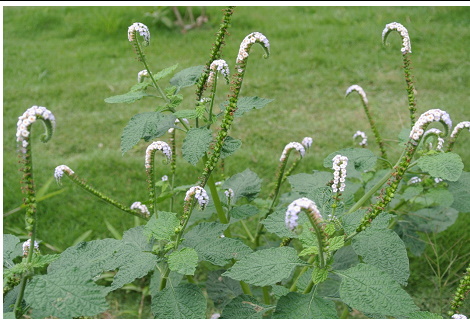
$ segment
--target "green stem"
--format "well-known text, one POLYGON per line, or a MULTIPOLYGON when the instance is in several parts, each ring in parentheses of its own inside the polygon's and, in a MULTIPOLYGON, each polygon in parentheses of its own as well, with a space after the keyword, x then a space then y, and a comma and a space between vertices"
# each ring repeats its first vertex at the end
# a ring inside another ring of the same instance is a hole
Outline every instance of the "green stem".
POLYGON ((415 94, 415 91, 414 84, 412 79, 411 70, 411 65, 410 54, 411 53, 407 52, 403 54, 404 69, 405 79, 407 85, 407 89, 409 108, 410 114, 411 126, 412 128, 415 123, 416 104, 414 92, 415 94))
POLYGON ((243 281, 240 281, 240 284, 242 288, 242 290, 244 294, 252 296, 252 293, 250 288, 248 284, 243 281))
MULTIPOLYGON (((294 280, 290 288, 291 293, 292 292, 296 291, 297 287, 297 283, 299 279, 311 266, 311 265, 307 266, 304 266, 301 270, 297 276, 294 280)), ((315 256, 312 255, 307 262, 308 264, 312 264, 314 261, 315 256)))
POLYGON ((272 304, 271 303, 271 299, 269 291, 269 287, 268 286, 264 286, 263 288, 262 286, 263 297, 264 303, 268 305, 272 304))
POLYGON ((254 237, 251 233, 244 220, 241 220, 242 227, 243 227, 249 238, 251 242, 255 243, 256 241, 254 237))

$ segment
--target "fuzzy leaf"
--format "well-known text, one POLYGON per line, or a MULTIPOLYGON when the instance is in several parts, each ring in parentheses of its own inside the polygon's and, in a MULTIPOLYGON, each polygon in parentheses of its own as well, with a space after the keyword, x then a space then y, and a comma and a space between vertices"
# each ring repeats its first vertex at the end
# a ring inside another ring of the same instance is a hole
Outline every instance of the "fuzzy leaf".
POLYGON ((418 310, 412 299, 404 289, 385 272, 372 265, 364 264, 363 263, 346 270, 334 271, 342 277, 340 288, 340 294, 342 301, 351 307, 363 312, 368 313, 398 317, 402 316, 406 316, 418 310))
POLYGON ((187 109, 185 110, 180 110, 174 113, 175 116, 180 119, 186 118, 189 119, 194 119, 198 117, 198 116, 197 112, 193 109, 191 110, 187 109))
POLYGON ((239 198, 244 197, 250 200, 254 199, 257 196, 261 189, 261 179, 254 172, 249 169, 247 169, 242 172, 234 175, 228 179, 224 183, 224 188, 231 188, 234 192, 234 196, 231 201, 234 205, 239 198))
POLYGON ((22 249, 22 244, 20 243, 20 239, 13 235, 7 234, 3 234, 3 266, 7 268, 11 268, 14 265, 13 260, 17 257, 22 255, 23 254, 22 249))
POLYGON ((346 148, 334 152, 327 156, 324 161, 324 167, 332 169, 332 161, 333 157, 339 154, 348 157, 348 163, 346 168, 348 177, 354 177, 359 178, 361 173, 374 168, 376 164, 377 160, 377 156, 373 152, 368 149, 360 148, 346 148))
POLYGON ((349 268, 358 264, 359 263, 359 259, 357 255, 354 251, 352 246, 350 245, 348 246, 344 246, 334 253, 333 258, 333 262, 332 266, 333 270, 341 270, 349 268))
POLYGON ((197 265, 198 261, 198 257, 197 253, 194 249, 185 247, 178 251, 175 251, 170 254, 168 258, 168 263, 170 270, 177 272, 184 275, 194 275, 197 265))
POLYGON ((106 104, 107 103, 132 103, 145 97, 152 96, 150 97, 154 97, 156 96, 147 93, 145 89, 140 89, 138 90, 131 90, 128 92, 124 94, 112 96, 105 99, 106 104))
MULTIPOLYGON (((275 99, 266 99, 255 96, 253 97, 240 97, 237 103, 238 108, 234 114, 234 116, 238 117, 242 115, 255 109, 261 109, 274 100, 275 99)), ((224 101, 226 102, 221 103, 220 107, 223 112, 228 104, 228 101, 224 101)))
POLYGON ((314 268, 312 274, 312 280, 314 284, 318 284, 323 282, 327 279, 328 275, 328 269, 314 268))
POLYGON ((195 166, 208 150, 212 139, 212 134, 210 130, 204 127, 199 128, 193 128, 188 131, 185 138, 183 142, 182 149, 183 158, 191 164, 195 166))
POLYGON ((406 217, 413 222, 416 228, 416 230, 428 233, 432 233, 433 232, 437 233, 441 232, 445 230, 449 227, 454 224, 458 216, 458 211, 452 208, 439 207, 427 208, 416 211, 406 217))
MULTIPOLYGON (((298 234, 295 232, 290 230, 286 227, 285 220, 286 212, 287 208, 281 208, 276 210, 261 222, 265 227, 268 232, 275 234, 281 238, 286 237, 293 238, 297 238, 298 234)), ((299 219, 299 224, 303 224, 308 221, 307 217, 305 213, 301 213, 299 219)))
POLYGON ((279 247, 277 248, 271 248, 257 251, 236 262, 231 268, 222 275, 224 275, 236 280, 243 281, 253 285, 261 286, 272 285, 289 277, 295 268, 298 266, 307 265, 297 257, 297 253, 295 249, 290 247, 279 247))
POLYGON ((144 113, 140 113, 133 116, 124 129, 121 138, 121 150, 123 154, 129 150, 142 139, 149 141, 157 137, 164 135, 169 129, 174 127, 174 123, 176 118, 173 114, 165 114, 158 112, 146 112, 144 113))
POLYGON ((243 294, 235 298, 227 304, 223 310, 222 314, 220 319, 261 319, 264 313, 275 308, 275 306, 269 306, 258 302, 257 299, 251 296, 243 294))
POLYGON ((224 159, 228 157, 241 147, 242 143, 242 141, 238 139, 235 139, 229 136, 227 136, 224 141, 223 145, 221 149, 220 158, 224 159))
POLYGON ((315 174, 310 174, 302 173, 290 176, 287 178, 291 186, 293 191, 299 192, 301 194, 305 195, 320 187, 324 187, 333 177, 332 173, 323 171, 317 171, 313 173, 315 174))
POLYGON ((409 269, 409 262, 404 242, 400 238, 395 232, 389 229, 368 229, 365 231, 360 233, 355 237, 353 238, 352 245, 356 254, 362 256, 364 262, 368 264, 373 265, 386 272, 395 280, 402 285, 406 285, 408 279, 410 274, 409 269))
POLYGON ((152 217, 146 224, 144 229, 144 233, 148 237, 152 237, 158 240, 165 240, 169 241, 175 233, 175 228, 179 225, 179 221, 175 213, 161 211, 157 211, 158 219, 154 214, 152 217))
POLYGON ((315 293, 303 294, 293 292, 281 297, 278 302, 272 318, 279 319, 334 319, 338 317, 334 302, 329 300, 324 299, 315 295, 315 293))
POLYGON ((330 251, 334 251, 338 250, 344 246, 344 237, 342 236, 338 236, 336 237, 330 238, 328 241, 329 245, 329 249, 330 251))
POLYGON ((451 207, 461 212, 470 212, 470 172, 462 172, 462 174, 458 180, 454 182, 448 182, 449 188, 448 186, 449 191, 453 194, 454 201, 451 207))
POLYGON ((233 208, 230 212, 231 219, 234 221, 238 221, 239 220, 248 218, 255 215, 259 213, 259 209, 255 206, 253 205, 247 204, 245 205, 237 206, 233 208))
POLYGON ((151 307, 153 315, 157 319, 200 319, 206 317, 206 309, 207 301, 202 291, 197 285, 188 283, 186 284, 181 284, 175 287, 170 286, 162 290, 152 294, 152 300, 151 307))
POLYGON ((458 180, 463 170, 464 165, 461 158, 458 154, 450 152, 440 152, 440 153, 429 155, 424 156, 417 160, 417 165, 423 172, 427 172, 432 177, 437 177, 441 178, 445 180, 454 181, 458 180))
POLYGON ((228 224, 222 224, 215 222, 202 222, 189 231, 184 236, 183 246, 190 247, 194 249, 198 253, 200 260, 208 261, 215 265, 223 266, 228 263, 233 259, 239 259, 252 252, 251 248, 250 248, 240 241, 232 238, 222 237, 224 231, 228 226, 228 224))
POLYGON ((204 67, 205 66, 202 65, 198 66, 194 66, 183 70, 175 74, 170 80, 170 84, 177 87, 179 89, 191 86, 195 84, 196 84, 200 77, 203 72, 204 67))
POLYGON ((175 65, 168 67, 152 75, 154 76, 155 81, 158 81, 171 74, 178 66, 178 64, 175 64, 175 65))
POLYGON ((34 309, 39 309, 45 314, 62 318, 69 318, 81 316, 93 316, 105 311, 108 307, 105 297, 107 293, 106 289, 95 284, 91 279, 84 277, 82 273, 78 270, 70 269, 63 269, 58 272, 51 274, 35 276, 27 286, 25 292, 25 300, 34 309))
POLYGON ((243 293, 241 286, 239 282, 229 278, 220 275, 225 271, 221 270, 216 270, 218 271, 213 271, 208 274, 206 285, 207 294, 217 308, 222 309, 226 305, 234 298, 239 295, 243 293))

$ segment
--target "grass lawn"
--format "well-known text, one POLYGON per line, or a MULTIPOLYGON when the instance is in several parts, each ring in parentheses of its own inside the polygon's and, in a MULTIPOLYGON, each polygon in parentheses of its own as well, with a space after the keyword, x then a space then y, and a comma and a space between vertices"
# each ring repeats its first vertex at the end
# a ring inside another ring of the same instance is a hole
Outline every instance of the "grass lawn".
MULTIPOLYGON (((352 137, 357 130, 365 131, 369 137, 369 149, 379 154, 358 96, 354 94, 345 99, 345 91, 352 84, 360 84, 367 93, 371 108, 393 164, 401 153, 396 145, 398 133, 409 124, 405 83, 402 69, 401 40, 396 32, 389 36, 387 48, 381 44, 381 33, 387 23, 398 21, 407 28, 411 39, 418 114, 433 108, 441 108, 449 113, 454 123, 469 119, 470 48, 469 7, 291 7, 236 7, 229 36, 222 56, 232 68, 242 39, 251 32, 258 31, 267 36, 271 45, 271 57, 264 61, 260 47, 253 47, 241 95, 276 99, 262 110, 250 112, 236 121, 230 135, 243 141, 241 150, 225 161, 225 174, 229 176, 249 168, 263 179, 265 185, 271 182, 282 150, 287 143, 310 135, 315 142, 296 172, 308 172, 323 168, 323 159, 333 151, 354 145, 352 137)), ((104 98, 127 92, 136 82, 137 73, 144 68, 136 59, 126 34, 128 26, 137 21, 148 25, 152 42, 146 49, 146 56, 155 72, 178 62, 178 70, 205 63, 221 18, 221 7, 207 7, 208 23, 185 34, 156 24, 146 13, 154 11, 153 7, 3 7, 3 212, 7 213, 21 204, 20 175, 15 139, 17 117, 33 105, 46 106, 57 118, 56 132, 49 143, 43 144, 38 140, 42 127, 34 126, 33 144, 35 182, 38 188, 50 181, 49 193, 65 187, 65 192, 39 203, 39 239, 60 251, 71 245, 83 234, 91 230, 85 240, 113 237, 105 221, 121 232, 133 226, 135 219, 94 198, 65 179, 61 188, 52 180, 55 167, 64 163, 101 191, 126 204, 145 199, 147 186, 144 165, 145 142, 141 142, 123 156, 120 151, 120 136, 129 119, 136 114, 154 110, 156 101, 146 99, 130 104, 106 104, 104 98)), ((436 237, 437 247, 449 247, 455 238, 468 239, 468 214, 462 214, 452 228, 436 237)), ((423 258, 411 258, 412 274, 408 288, 423 287, 422 279, 435 277, 423 258)), ((427 297, 436 297, 435 286, 431 283, 413 297, 435 313, 447 305, 427 297)), ((195 183, 201 170, 179 159, 177 185, 195 183)), ((3 218, 4 233, 24 234, 23 212, 17 212, 3 218)), ((465 131, 453 150, 462 156, 466 171, 470 171, 470 151, 464 142, 468 136, 465 131)), ((183 89, 185 104, 181 109, 193 108, 194 88, 183 89)), ((219 86, 219 102, 225 100, 229 86, 219 86)), ((458 254, 468 254, 470 249, 462 245, 456 248, 458 254)), ((169 166, 160 166, 162 175, 169 173, 169 166)))

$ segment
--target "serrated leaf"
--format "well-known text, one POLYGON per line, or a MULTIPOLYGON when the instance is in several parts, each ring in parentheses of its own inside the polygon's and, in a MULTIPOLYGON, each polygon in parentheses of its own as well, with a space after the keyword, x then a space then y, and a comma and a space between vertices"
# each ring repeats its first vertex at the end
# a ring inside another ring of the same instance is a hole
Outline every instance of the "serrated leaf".
POLYGON ((424 240, 420 238, 419 234, 414 230, 416 230, 413 224, 409 222, 401 222, 396 225, 395 230, 402 240, 404 241, 405 245, 410 251, 413 255, 417 256, 421 256, 425 249, 427 244, 424 240))
POLYGON ((293 292, 281 297, 278 302, 272 318, 279 319, 333 319, 338 318, 334 302, 322 298, 315 295, 315 292, 307 294, 301 294, 296 292, 293 292))
POLYGON ((179 225, 179 221, 175 213, 162 211, 157 211, 158 219, 154 214, 144 227, 144 232, 149 238, 150 236, 158 240, 171 240, 175 233, 175 228, 179 225))
POLYGON ((195 166, 208 150, 212 139, 212 135, 211 130, 204 127, 199 128, 193 128, 188 131, 185 138, 183 142, 182 149, 183 158, 191 164, 195 166))
POLYGON ((225 270, 218 270, 216 271, 209 272, 207 279, 206 286, 207 293, 209 297, 214 303, 217 308, 222 309, 226 305, 234 298, 243 293, 241 286, 239 282, 234 280, 227 277, 223 277, 222 274, 225 270))
POLYGON ((408 279, 410 274, 409 269, 409 262, 404 242, 400 238, 395 232, 389 229, 368 229, 365 231, 360 233, 355 237, 353 239, 352 246, 357 255, 362 256, 364 262, 368 264, 373 265, 386 272, 395 280, 402 285, 406 285, 408 279))
POLYGON ((444 207, 449 207, 453 204, 454 198, 451 192, 447 188, 441 187, 431 188, 427 191, 415 199, 413 203, 421 204, 425 207, 439 206, 444 207))
POLYGON ((341 276, 340 294, 342 301, 351 307, 363 312, 397 317, 410 315, 412 313, 418 311, 418 307, 414 303, 412 299, 405 290, 385 272, 374 266, 366 264, 360 264, 349 269, 334 272, 341 276))
POLYGON ((233 259, 240 259, 253 251, 242 242, 232 238, 222 237, 224 231, 228 226, 228 224, 222 224, 215 222, 202 222, 189 231, 184 236, 183 246, 193 248, 198 254, 200 260, 208 261, 215 265, 223 266, 228 263, 233 259))
POLYGON ((142 139, 149 141, 157 137, 164 135, 169 129, 174 127, 174 123, 176 118, 173 114, 165 114, 158 112, 146 112, 144 113, 140 113, 133 116, 124 129, 121 138, 121 150, 123 154, 129 150, 142 139))
POLYGON ((457 181, 462 173, 464 166, 461 158, 458 154, 451 152, 441 152, 436 154, 424 156, 417 160, 417 165, 423 172, 427 172, 432 177, 436 177, 451 181, 457 181))
POLYGON ((238 199, 242 197, 246 198, 250 201, 254 199, 258 194, 261 190, 261 179, 254 172, 249 169, 247 169, 242 172, 234 175, 228 179, 224 183, 224 188, 231 188, 234 192, 234 196, 231 201, 234 205, 238 199))
MULTIPOLYGON (((286 237, 293 238, 297 238, 298 234, 295 232, 290 230, 286 227, 285 220, 286 212, 287 208, 279 208, 262 221, 261 222, 265 227, 268 232, 275 234, 281 238, 286 237)), ((299 219, 299 224, 303 224, 308 221, 307 217, 306 217, 305 213, 301 213, 299 219)))
POLYGON ((307 247, 300 252, 298 256, 304 256, 309 255, 318 254, 319 250, 320 249, 316 246, 309 246, 311 247, 307 247))
POLYGON ((164 69, 160 71, 155 74, 153 74, 153 77, 155 81, 158 81, 171 74, 178 66, 178 64, 175 64, 175 65, 165 68, 164 69))
POLYGON ((428 233, 437 233, 441 232, 445 230, 449 227, 454 224, 458 216, 458 211, 452 208, 438 207, 428 208, 418 210, 407 216, 407 217, 415 226, 416 230, 428 233))
POLYGON ((454 200, 451 207, 461 212, 470 212, 470 172, 463 171, 459 179, 454 182, 448 182, 448 189, 453 195, 454 200))
POLYGON ((271 306, 259 303, 256 298, 248 295, 243 294, 235 298, 227 304, 223 310, 222 314, 220 319, 261 319, 264 314, 268 311, 273 310, 276 306, 271 306))
POLYGON ((220 158, 224 159, 228 157, 241 147, 242 143, 242 141, 238 139, 235 139, 229 136, 227 136, 224 141, 223 145, 221 149, 220 158))
POLYGON ((107 103, 132 103, 145 97, 156 97, 155 95, 149 94, 144 90, 132 90, 127 93, 119 95, 112 96, 105 99, 106 104, 107 103))
POLYGON ((181 284, 175 287, 170 286, 152 295, 151 309, 153 314, 156 319, 198 319, 205 318, 207 301, 201 289, 195 284, 188 283, 186 284, 181 284))
POLYGON ((253 205, 247 204, 245 205, 237 206, 230 210, 231 221, 237 221, 239 220, 248 218, 253 216, 259 213, 259 209, 255 206, 253 205))
POLYGON ((177 272, 184 275, 194 275, 197 266, 198 260, 198 254, 194 249, 185 247, 179 250, 180 251, 175 251, 170 254, 168 258, 168 263, 170 270, 177 272))
POLYGON ((237 262, 227 271, 223 275, 239 281, 244 281, 250 284, 260 286, 272 285, 289 277, 297 266, 306 265, 303 261, 298 258, 296 250, 291 247, 277 247, 256 251, 237 262))
MULTIPOLYGON (((234 112, 234 116, 238 117, 242 115, 255 109, 261 109, 274 100, 275 99, 269 99, 261 98, 257 96, 253 96, 255 97, 240 97, 237 103, 237 109, 235 113, 234 112)), ((224 111, 229 102, 226 101, 222 103, 220 105, 221 110, 224 111)))
POLYGON ((194 119, 198 117, 198 115, 196 111, 195 110, 191 110, 187 109, 188 110, 180 110, 175 112, 174 115, 179 119, 187 118, 188 119, 194 119))
POLYGON ((188 68, 185 69, 175 74, 170 80, 170 84, 177 87, 179 89, 191 86, 195 84, 196 84, 200 77, 203 72, 205 66, 201 65, 199 66, 195 66, 188 68))
POLYGON ((25 300, 33 309, 37 308, 49 315, 61 318, 71 318, 81 316, 93 316, 107 310, 108 306, 105 297, 107 293, 106 289, 95 284, 91 279, 84 277, 80 271, 72 269, 65 269, 55 273, 45 275, 35 276, 26 287, 25 294, 25 300))
POLYGON ((281 298, 279 297, 287 295, 290 291, 289 289, 281 285, 272 285, 272 294, 277 298, 281 298))
POLYGON ((357 255, 354 251, 352 246, 350 245, 348 246, 344 246, 334 253, 333 257, 333 261, 332 268, 335 270, 341 270, 349 268, 354 266, 358 264, 359 263, 359 259, 357 255))
POLYGON ((23 253, 22 248, 22 244, 20 244, 20 239, 13 235, 7 234, 3 234, 3 266, 7 268, 10 268, 14 266, 13 260, 17 257, 22 255, 23 253))
POLYGON ((325 187, 326 184, 333 179, 332 173, 323 171, 315 171, 314 174, 310 174, 302 173, 290 176, 287 178, 292 188, 292 190, 304 195, 311 192, 316 189, 321 187, 325 187))
POLYGON ((318 284, 324 282, 327 278, 329 273, 327 269, 317 268, 317 267, 313 269, 312 276, 312 280, 314 284, 318 284))
POLYGON ((344 246, 344 237, 342 236, 339 236, 335 237, 328 239, 329 249, 329 251, 334 251, 338 250, 344 246))
POLYGON ((333 157, 339 154, 348 157, 348 163, 346 168, 348 177, 353 177, 360 178, 361 172, 363 172, 374 169, 377 161, 377 156, 373 152, 368 149, 362 148, 346 148, 334 152, 329 155, 325 158, 323 163, 324 167, 328 168, 332 168, 332 161, 333 157))

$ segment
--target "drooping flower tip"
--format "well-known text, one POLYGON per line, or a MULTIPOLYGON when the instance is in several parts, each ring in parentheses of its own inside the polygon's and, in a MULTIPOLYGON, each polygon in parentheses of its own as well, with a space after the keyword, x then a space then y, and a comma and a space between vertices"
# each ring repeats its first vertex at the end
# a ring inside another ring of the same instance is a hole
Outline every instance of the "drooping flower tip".
MULTIPOLYGON (((27 256, 30 249, 31 241, 31 239, 28 239, 28 240, 24 242, 22 247, 23 251, 23 255, 26 256, 27 256)), ((39 243, 36 241, 34 241, 34 249, 38 250, 39 248, 39 243)))
POLYGON ((18 117, 16 137, 17 138, 17 142, 21 142, 22 148, 26 148, 29 144, 28 140, 29 138, 31 125, 38 119, 46 120, 51 122, 53 128, 55 124, 55 118, 53 114, 49 110, 44 107, 40 106, 32 106, 25 111, 22 115, 18 117))
POLYGON ((362 131, 359 131, 359 130, 353 135, 353 139, 356 139, 357 137, 361 137, 362 139, 359 145, 363 147, 367 146, 367 138, 366 134, 362 131))
POLYGON ((221 73, 225 79, 227 83, 229 83, 229 79, 230 71, 228 65, 225 60, 219 59, 220 60, 215 60, 211 63, 209 75, 207 81, 207 86, 211 86, 213 83, 216 77, 217 72, 221 73))
POLYGON ((280 158, 281 163, 283 161, 287 158, 287 157, 290 151, 294 149, 298 151, 302 158, 305 154, 305 149, 303 145, 297 142, 290 142, 290 143, 286 145, 284 149, 280 158))
POLYGON ((398 32, 400 35, 402 39, 402 46, 401 50, 402 54, 411 53, 411 44, 408 32, 406 28, 401 24, 396 22, 392 22, 392 23, 386 25, 382 33, 382 41, 384 45, 386 40, 386 39, 390 32, 394 30, 398 32))
POLYGON ((227 189, 224 193, 227 198, 228 199, 232 199, 234 196, 234 191, 230 188, 228 189, 227 189))
POLYGON ((129 42, 134 42, 137 31, 143 38, 145 43, 149 45, 150 39, 150 33, 148 27, 141 23, 137 22, 128 27, 128 38, 129 42))
POLYGON ((422 182, 421 178, 420 178, 416 176, 412 177, 408 182, 408 184, 416 184, 422 182))
POLYGON ((461 314, 456 314, 452 315, 452 318, 455 319, 467 319, 467 317, 465 315, 461 314))
POLYGON ((333 166, 334 174, 333 172, 334 177, 332 187, 332 189, 334 193, 339 192, 337 191, 343 192, 346 186, 345 181, 347 174, 346 168, 348 163, 348 158, 345 156, 340 155, 336 155, 332 160, 333 162, 333 166))
POLYGON ((306 210, 313 213, 313 215, 319 222, 323 221, 320 213, 316 205, 312 200, 305 198, 301 198, 294 201, 288 206, 285 217, 285 221, 286 227, 290 229, 290 230, 294 230, 298 225, 299 214, 302 210, 306 210))
POLYGON ((427 125, 432 122, 440 122, 444 124, 447 129, 452 128, 452 122, 448 113, 445 111, 438 109, 431 109, 421 115, 414 125, 410 133, 410 139, 416 141, 414 144, 417 145, 417 141, 421 138, 424 134, 424 130, 427 125))
POLYGON ((305 147, 303 148, 308 149, 312 146, 313 140, 313 138, 309 137, 305 137, 302 141, 301 144, 305 147))
POLYGON ((65 165, 60 165, 56 167, 54 172, 54 176, 57 182, 61 182, 60 181, 64 174, 64 172, 68 174, 69 176, 75 173, 74 172, 70 167, 69 167, 65 165))
POLYGON ((198 203, 201 209, 204 209, 207 205, 209 201, 209 198, 206 191, 202 187, 198 186, 193 186, 186 192, 185 201, 189 201, 193 195, 198 201, 198 203))
POLYGON ((365 104, 368 104, 368 100, 365 92, 361 86, 357 85, 351 85, 346 91, 345 97, 346 96, 348 96, 351 92, 355 91, 360 95, 362 99, 365 104))
POLYGON ((166 142, 162 141, 156 141, 149 145, 146 150, 145 163, 146 170, 147 169, 151 168, 151 160, 152 156, 156 150, 158 150, 162 151, 165 156, 166 156, 168 161, 170 161, 172 157, 172 151, 170 147, 166 142))
POLYGON ((236 62, 237 64, 242 62, 247 58, 249 54, 249 50, 254 43, 259 43, 263 46, 267 53, 266 58, 269 54, 270 48, 270 44, 268 39, 261 33, 257 32, 254 32, 246 36, 240 45, 240 47, 236 62))
POLYGON ((138 78, 137 76, 138 83, 144 82, 143 81, 146 76, 147 78, 150 77, 150 76, 147 70, 145 69, 143 70, 138 73, 138 78))
POLYGON ((130 207, 131 210, 136 210, 140 212, 140 213, 145 215, 148 216, 150 215, 150 213, 146 205, 142 204, 141 202, 137 201, 138 202, 134 202, 130 207))
POLYGON ((455 127, 450 136, 451 138, 455 138, 460 131, 464 128, 468 128, 470 132, 470 121, 464 121, 459 123, 455 126, 455 127))

